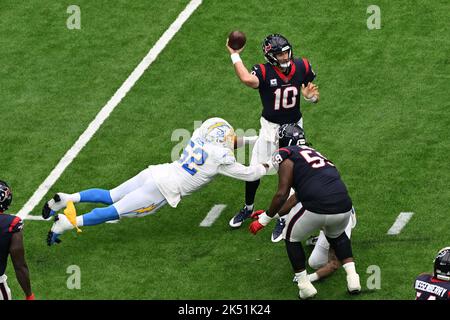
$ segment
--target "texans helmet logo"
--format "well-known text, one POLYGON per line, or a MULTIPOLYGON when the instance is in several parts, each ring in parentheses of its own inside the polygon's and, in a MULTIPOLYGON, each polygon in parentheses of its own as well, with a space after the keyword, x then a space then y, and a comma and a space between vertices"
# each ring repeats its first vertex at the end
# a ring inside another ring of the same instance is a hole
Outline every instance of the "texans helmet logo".
POLYGON ((10 194, 10 190, 7 188, 2 187, 0 190, 0 202, 2 202, 7 199, 8 199, 8 198, 10 194))
POLYGON ((266 54, 268 52, 272 49, 272 46, 269 42, 269 44, 264 46, 266 47, 264 49, 266 54))

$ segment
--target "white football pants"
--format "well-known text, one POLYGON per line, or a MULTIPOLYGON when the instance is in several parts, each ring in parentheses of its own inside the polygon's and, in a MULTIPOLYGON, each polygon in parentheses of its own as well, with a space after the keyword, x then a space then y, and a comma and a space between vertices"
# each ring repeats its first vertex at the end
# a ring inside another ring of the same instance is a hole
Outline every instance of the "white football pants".
MULTIPOLYGON (((277 133, 280 126, 279 124, 273 123, 268 121, 262 117, 261 117, 260 121, 261 127, 258 138, 255 142, 253 146, 251 158, 250 165, 256 165, 262 163, 268 162, 271 158, 273 154, 278 148, 278 142, 277 133)), ((301 118, 297 124, 303 128, 303 119, 301 118)))
POLYGON ((300 202, 292 208, 286 219, 286 226, 283 231, 283 238, 291 242, 301 242, 314 232, 322 229, 325 235, 331 238, 336 238, 344 232, 349 223, 352 214, 352 210, 343 213, 335 214, 318 214, 305 209, 300 202))
MULTIPOLYGON (((329 261, 329 252, 330 246, 328 241, 323 231, 321 230, 316 244, 308 260, 308 264, 309 264, 311 268, 316 269, 316 270, 326 265, 329 261)), ((356 215, 353 209, 352 213, 351 218, 345 230, 345 232, 349 239, 351 238, 352 229, 356 226, 356 215)))
POLYGON ((132 178, 115 188, 109 191, 115 207, 121 218, 124 217, 141 217, 155 213, 158 209, 167 204, 167 202, 155 183, 151 174, 150 169, 147 168, 132 178))

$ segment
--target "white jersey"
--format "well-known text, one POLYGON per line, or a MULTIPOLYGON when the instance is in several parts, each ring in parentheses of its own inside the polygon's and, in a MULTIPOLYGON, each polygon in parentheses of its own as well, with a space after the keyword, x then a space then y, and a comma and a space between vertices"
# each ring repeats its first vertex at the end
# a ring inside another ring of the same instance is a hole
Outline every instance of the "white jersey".
POLYGON ((149 166, 154 180, 159 189, 166 199, 170 206, 176 207, 182 197, 190 194, 210 182, 216 174, 221 174, 241 180, 248 181, 253 181, 257 180, 267 172, 266 167, 261 164, 247 167, 237 162, 231 149, 215 144, 206 142, 202 134, 203 127, 199 127, 194 133, 179 160, 169 163, 149 166))

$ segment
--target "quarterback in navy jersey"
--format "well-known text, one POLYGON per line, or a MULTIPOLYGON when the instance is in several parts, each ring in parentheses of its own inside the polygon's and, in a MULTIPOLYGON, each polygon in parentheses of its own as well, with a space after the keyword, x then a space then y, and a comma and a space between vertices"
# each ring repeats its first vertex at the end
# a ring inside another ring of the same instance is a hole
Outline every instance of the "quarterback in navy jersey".
POLYGON ((417 277, 414 284, 414 287, 416 291, 416 300, 450 300, 450 247, 446 247, 439 251, 434 261, 434 270, 433 274, 422 274, 417 277))
POLYGON ((13 263, 17 279, 23 290, 27 300, 34 300, 34 295, 31 290, 29 271, 25 259, 24 254, 23 237, 22 233, 23 223, 19 217, 4 213, 8 208, 12 200, 12 193, 10 188, 6 182, 0 180, 0 300, 11 300, 11 291, 7 283, 8 278, 5 274, 7 264, 8 256, 10 256, 13 263))
POLYGON ((262 117, 270 122, 278 124, 295 123, 299 122, 302 117, 300 106, 300 90, 306 86, 313 87, 312 81, 315 79, 315 75, 307 58, 298 59, 294 58, 289 61, 289 66, 284 74, 281 68, 274 66, 269 62, 253 66, 251 74, 257 76, 259 83, 258 87, 261 100, 263 106, 262 117))
MULTIPOLYGON (((296 123, 303 128, 303 121, 300 106, 300 92, 305 100, 315 103, 319 101, 319 94, 318 87, 312 83, 316 76, 307 58, 294 58, 291 44, 285 37, 279 34, 272 34, 263 39, 262 48, 266 63, 254 65, 250 73, 246 68, 239 55, 243 48, 236 50, 232 49, 227 43, 227 48, 231 55, 236 74, 242 83, 254 89, 258 89, 263 107, 260 120, 261 128, 259 134, 252 151, 251 164, 261 163, 270 159, 272 154, 278 148, 276 136, 278 128, 283 124, 296 123)), ((245 206, 228 222, 232 228, 239 228, 245 219, 249 218, 253 210, 255 196, 260 180, 245 183, 245 206)), ((272 235, 272 241, 277 242, 281 240, 281 233, 285 225, 283 219, 279 219, 272 235)))

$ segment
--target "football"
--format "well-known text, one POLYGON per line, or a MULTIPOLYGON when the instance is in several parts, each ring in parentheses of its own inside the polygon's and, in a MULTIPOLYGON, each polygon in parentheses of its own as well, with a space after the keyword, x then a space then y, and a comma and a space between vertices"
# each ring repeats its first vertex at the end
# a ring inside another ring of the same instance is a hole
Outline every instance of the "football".
POLYGON ((228 44, 232 49, 237 50, 241 49, 245 45, 246 41, 246 37, 244 33, 240 31, 233 31, 229 34, 228 39, 228 44))

